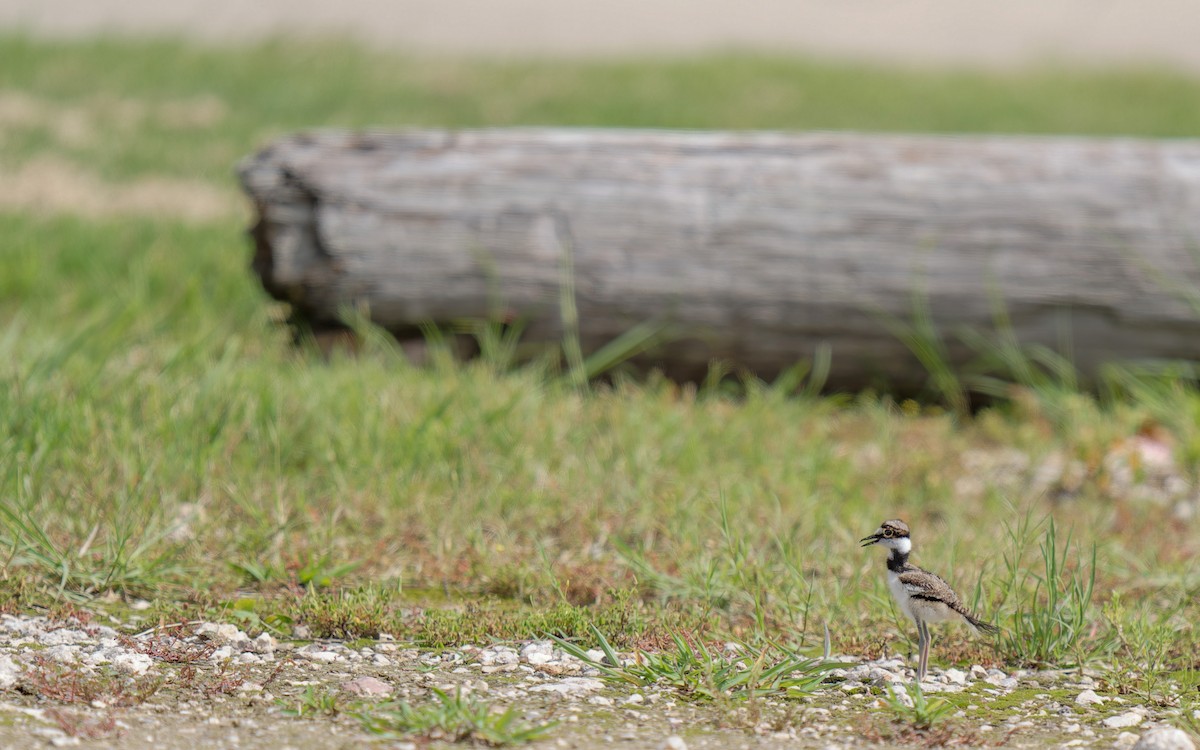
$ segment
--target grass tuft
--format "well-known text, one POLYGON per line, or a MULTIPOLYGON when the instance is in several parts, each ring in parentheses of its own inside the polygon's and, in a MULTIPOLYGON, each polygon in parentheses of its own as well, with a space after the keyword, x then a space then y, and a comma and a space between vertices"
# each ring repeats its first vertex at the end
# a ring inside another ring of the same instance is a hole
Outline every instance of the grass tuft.
POLYGON ((699 640, 689 642, 672 632, 673 647, 657 652, 636 651, 632 660, 622 660, 600 630, 593 627, 591 632, 604 654, 602 661, 591 658, 585 650, 565 639, 554 638, 564 651, 599 671, 603 678, 611 682, 639 687, 655 686, 668 688, 684 699, 709 701, 748 700, 771 696, 802 696, 816 689, 829 671, 845 665, 818 659, 802 657, 779 648, 754 648, 741 643, 716 652, 699 640))
POLYGON ((920 684, 915 680, 903 686, 904 698, 897 686, 889 686, 887 695, 884 699, 887 706, 900 720, 918 731, 928 731, 956 710, 953 704, 939 698, 927 698, 920 684))
POLYGON ((999 648, 1005 659, 1027 666, 1060 666, 1083 663, 1092 651, 1085 639, 1093 625, 1091 610, 1096 578, 1096 546, 1092 546, 1089 557, 1082 558, 1080 551, 1073 546, 1070 533, 1060 545, 1055 518, 1049 517, 1033 526, 1027 513, 1020 521, 1005 525, 1011 549, 1005 555, 1008 592, 1016 597, 999 641, 999 648), (1039 528, 1043 530, 1038 547, 1042 572, 1031 572, 1026 566, 1025 550, 1039 528))
POLYGON ((361 711, 356 716, 368 732, 384 739, 419 739, 444 742, 472 742, 495 746, 522 744, 543 738, 554 728, 554 723, 529 724, 522 719, 514 707, 501 712, 493 712, 487 704, 472 696, 457 692, 452 694, 433 688, 434 701, 424 705, 414 705, 404 701, 385 703, 361 711))

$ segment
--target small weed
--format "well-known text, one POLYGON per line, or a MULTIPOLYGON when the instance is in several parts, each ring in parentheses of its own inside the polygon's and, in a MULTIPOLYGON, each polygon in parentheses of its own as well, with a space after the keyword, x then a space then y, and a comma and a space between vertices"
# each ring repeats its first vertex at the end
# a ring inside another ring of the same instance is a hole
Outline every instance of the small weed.
POLYGON ((530 725, 519 718, 515 709, 511 708, 499 713, 493 712, 488 705, 460 692, 449 694, 434 688, 435 702, 422 706, 414 706, 405 701, 386 703, 355 714, 368 732, 387 739, 416 738, 447 742, 471 741, 494 746, 520 744, 544 737, 555 724, 549 723, 530 725))
POLYGON ((901 698, 897 688, 893 686, 889 687, 885 702, 897 717, 917 731, 927 731, 954 711, 953 705, 939 698, 927 699, 919 683, 914 681, 906 684, 905 691, 907 699, 901 698))
POLYGON ((345 577, 360 567, 362 563, 358 561, 336 564, 331 562, 329 556, 320 556, 302 563, 298 562, 288 566, 288 570, 294 578, 296 584, 308 589, 327 588, 333 585, 334 581, 345 577))
POLYGON ((1170 688, 1168 677, 1171 648, 1177 643, 1179 627, 1177 620, 1183 602, 1154 609, 1128 607, 1120 593, 1116 593, 1103 607, 1103 616, 1108 626, 1111 649, 1117 658, 1105 672, 1104 679, 1117 693, 1137 695, 1148 703, 1163 705, 1178 705, 1177 691, 1170 688), (1130 670, 1128 665, 1136 665, 1136 670, 1130 670))
POLYGON ((227 616, 236 621, 242 629, 252 631, 269 631, 278 635, 285 636, 290 634, 295 622, 292 616, 276 611, 260 615, 257 610, 258 600, 248 597, 244 597, 234 601, 230 609, 226 611, 227 616))
POLYGON ((376 638, 388 628, 390 595, 379 587, 367 586, 362 588, 333 592, 323 592, 311 590, 302 598, 289 618, 307 625, 313 637, 343 639, 376 638))
POLYGON ((116 739, 124 735, 124 730, 118 726, 115 718, 110 712, 100 717, 94 717, 83 713, 56 708, 47 708, 44 713, 46 717, 50 719, 69 737, 90 740, 116 739))
POLYGON ((296 717, 335 716, 343 712, 344 707, 338 693, 319 689, 314 685, 308 685, 301 694, 291 699, 276 699, 276 705, 280 706, 284 715, 296 717))
POLYGON ((91 674, 38 657, 34 660, 32 668, 25 674, 25 682, 21 688, 23 692, 66 704, 101 704, 108 707, 125 708, 140 705, 145 702, 163 686, 162 678, 140 677, 126 677, 106 672, 91 674))
MULTIPOLYGON (((235 693, 249 681, 249 671, 243 668, 237 670, 231 669, 230 662, 224 661, 211 671, 190 663, 181 665, 176 677, 179 685, 195 691, 208 698, 235 693)), ((279 659, 274 669, 261 684, 261 688, 265 690, 276 681, 288 664, 292 663, 290 658, 279 659)))
POLYGON ((153 634, 146 638, 135 638, 121 635, 118 640, 127 648, 163 662, 179 664, 188 664, 209 659, 219 646, 215 642, 190 640, 186 637, 184 628, 179 627, 153 634))

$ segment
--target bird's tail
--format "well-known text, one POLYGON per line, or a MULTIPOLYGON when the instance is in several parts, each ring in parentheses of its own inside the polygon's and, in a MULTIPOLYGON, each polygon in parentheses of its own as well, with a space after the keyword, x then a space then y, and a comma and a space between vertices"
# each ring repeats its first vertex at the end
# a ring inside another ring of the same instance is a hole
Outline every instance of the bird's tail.
POLYGON ((983 621, 969 614, 964 613, 964 617, 971 626, 980 631, 990 635, 994 635, 1000 633, 1001 629, 993 624, 983 621))

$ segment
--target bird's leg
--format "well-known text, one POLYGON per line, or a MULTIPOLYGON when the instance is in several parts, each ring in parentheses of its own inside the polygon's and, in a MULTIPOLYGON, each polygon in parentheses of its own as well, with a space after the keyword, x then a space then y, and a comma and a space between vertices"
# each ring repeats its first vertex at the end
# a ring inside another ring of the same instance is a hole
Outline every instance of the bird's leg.
POLYGON ((918 621, 919 637, 919 662, 917 676, 918 683, 923 682, 926 675, 928 657, 930 642, 930 636, 927 624, 923 621, 918 621))

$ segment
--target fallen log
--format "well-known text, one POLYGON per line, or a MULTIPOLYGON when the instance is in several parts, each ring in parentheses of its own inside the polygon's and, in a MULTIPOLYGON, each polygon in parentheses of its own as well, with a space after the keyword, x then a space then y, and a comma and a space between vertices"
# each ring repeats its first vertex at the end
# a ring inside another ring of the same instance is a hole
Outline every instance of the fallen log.
POLYGON ((966 367, 979 353, 955 336, 956 330, 992 331, 1001 310, 1017 341, 1066 350, 1086 377, 1108 362, 1200 358, 1200 141, 1025 137, 730 133, 525 129, 302 134, 283 138, 242 162, 238 173, 257 210, 255 269, 267 291, 313 322, 336 322, 349 304, 365 304, 372 321, 405 337, 424 324, 495 318, 524 323, 524 341, 561 343, 577 310, 579 345, 587 355, 642 322, 664 327, 664 341, 637 359, 682 380, 702 378, 716 359, 769 379, 827 345, 832 353, 829 387, 853 389, 876 384, 903 390, 922 387, 929 374, 896 331, 926 313, 939 332, 949 365, 966 367))

